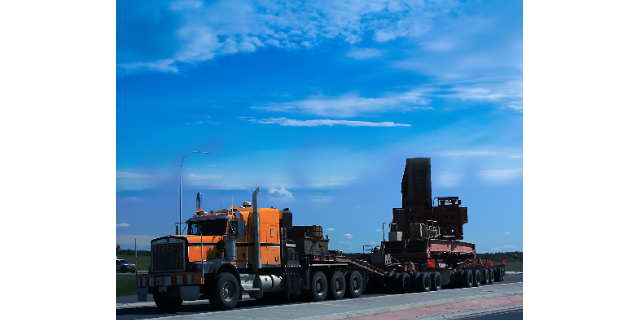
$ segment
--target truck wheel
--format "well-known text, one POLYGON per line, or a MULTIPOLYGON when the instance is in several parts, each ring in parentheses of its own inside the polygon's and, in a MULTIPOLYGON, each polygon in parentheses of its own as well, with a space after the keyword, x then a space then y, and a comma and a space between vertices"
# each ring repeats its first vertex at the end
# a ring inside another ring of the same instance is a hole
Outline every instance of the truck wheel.
POLYGON ((438 291, 442 288, 441 281, 441 276, 439 272, 434 272, 432 273, 431 274, 431 290, 434 291, 438 291))
POLYGON ((409 274, 402 272, 404 273, 400 273, 398 278, 397 278, 395 286, 396 290, 394 290, 398 293, 406 293, 410 292, 411 287, 411 283, 409 274))
POLYGON ((329 282, 330 286, 330 290, 328 290, 330 299, 339 300, 345 297, 346 289, 346 282, 344 274, 340 271, 336 271, 331 274, 331 279, 329 282))
POLYGON ((414 290, 417 292, 430 292, 431 288, 431 278, 429 274, 430 273, 419 273, 417 277, 415 279, 414 286, 414 290))
POLYGON ((487 270, 489 271, 488 282, 489 284, 493 284, 494 282, 494 270, 492 269, 487 270))
POLYGON ((357 298, 361 296, 364 290, 364 279, 360 272, 356 270, 352 270, 347 273, 346 279, 348 279, 348 283, 346 293, 347 297, 353 298, 357 298))
POLYGON ((311 281, 311 294, 313 299, 317 301, 321 301, 325 300, 328 290, 327 279, 322 271, 316 271, 313 275, 311 281))
POLYGON ((467 269, 465 271, 462 283, 464 288, 465 287, 468 288, 473 286, 473 278, 474 278, 473 274, 471 270, 467 269))
POLYGON ((213 292, 210 292, 210 297, 209 302, 216 308, 222 310, 228 310, 235 307, 240 297, 240 289, 236 278, 231 273, 223 272, 213 277, 212 288, 211 286, 213 292))
POLYGON ((480 270, 475 270, 473 280, 473 287, 479 287, 480 285, 482 275, 481 274, 480 270))
POLYGON ((494 281, 496 282, 500 282, 500 269, 498 268, 494 268, 494 281))
POLYGON ((183 302, 183 300, 178 298, 173 298, 161 295, 153 294, 153 298, 157 306, 157 307, 166 312, 174 312, 180 307, 183 302))
POLYGON ((481 283, 484 285, 484 284, 488 284, 489 278, 489 271, 488 269, 484 269, 483 274, 483 278, 481 283))

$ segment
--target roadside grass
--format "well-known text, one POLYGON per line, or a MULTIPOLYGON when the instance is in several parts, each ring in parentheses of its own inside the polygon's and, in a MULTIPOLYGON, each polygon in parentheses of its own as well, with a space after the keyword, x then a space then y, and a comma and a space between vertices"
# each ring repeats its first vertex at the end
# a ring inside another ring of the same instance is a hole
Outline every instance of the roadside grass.
MULTIPOLYGON (((151 257, 149 256, 140 256, 139 254, 138 258, 136 268, 137 266, 138 271, 147 271, 149 268, 151 263, 150 261, 151 257)), ((136 262, 135 255, 118 255, 117 257, 120 259, 125 259, 129 262, 135 264, 136 262)))
POLYGON ((512 262, 507 262, 507 264, 505 268, 505 271, 510 271, 523 272, 523 262, 519 261, 515 262, 511 261, 512 262))
POLYGON ((118 297, 122 296, 135 295, 137 294, 137 289, 136 280, 135 276, 126 276, 124 275, 120 276, 116 275, 116 296, 118 297))

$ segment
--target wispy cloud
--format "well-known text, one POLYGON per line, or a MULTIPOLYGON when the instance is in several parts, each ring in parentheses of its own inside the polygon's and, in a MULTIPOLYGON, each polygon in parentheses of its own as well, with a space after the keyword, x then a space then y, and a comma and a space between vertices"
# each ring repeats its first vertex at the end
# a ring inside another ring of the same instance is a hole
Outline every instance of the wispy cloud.
POLYGON ((353 127, 411 127, 411 124, 400 124, 386 121, 382 122, 353 121, 349 120, 332 120, 328 119, 308 120, 304 120, 288 119, 283 117, 279 118, 259 119, 259 120, 252 118, 244 117, 244 119, 255 123, 266 124, 278 124, 281 126, 308 127, 327 126, 341 125, 353 127))
POLYGON ((328 228, 324 230, 330 231, 334 231, 337 229, 333 228, 328 228))
POLYGON ((506 235, 510 235, 512 233, 508 232, 503 233, 506 235))
POLYGON ((152 188, 158 185, 159 182, 165 181, 173 176, 169 173, 165 174, 158 174, 138 173, 134 172, 116 171, 116 191, 127 190, 142 190, 152 188))
POLYGON ((130 224, 128 223, 119 223, 115 226, 118 227, 130 227, 130 224))
POLYGON ((236 0, 210 2, 192 1, 156 2, 148 4, 139 4, 135 2, 126 2, 119 6, 117 35, 119 40, 117 49, 118 65, 123 68, 151 70, 163 72, 177 72, 182 66, 212 59, 216 56, 241 52, 252 52, 264 47, 274 47, 296 50, 314 47, 326 39, 339 39, 352 44, 360 42, 366 34, 373 35, 373 40, 382 43, 401 37, 419 38, 429 31, 434 16, 447 12, 455 5, 455 1, 440 1, 436 3, 383 1, 356 1, 347 3, 340 1, 283 2, 266 0, 256 2, 252 1, 236 0), (144 44, 137 41, 145 35, 144 44), (153 34, 148 37, 149 30, 153 30, 153 34))
POLYGON ((480 177, 489 183, 494 184, 502 184, 510 182, 514 180, 522 177, 523 169, 519 167, 519 169, 495 170, 483 171, 479 172, 480 177))
POLYGON ((377 98, 370 98, 362 97, 357 94, 351 93, 335 97, 317 96, 302 100, 284 103, 274 103, 262 106, 253 106, 251 108, 270 111, 289 112, 334 117, 354 117, 366 114, 375 114, 394 111, 410 111, 424 109, 431 109, 428 105, 431 100, 427 97, 427 93, 433 89, 427 88, 416 88, 410 91, 389 93, 377 98))
POLYGON ((354 236, 351 234, 345 234, 344 236, 348 238, 349 239, 350 239, 354 236))
POLYGON ((348 51, 347 56, 352 57, 358 60, 374 58, 378 57, 382 55, 382 51, 380 50, 375 49, 371 48, 366 48, 364 49, 348 51))
POLYGON ((439 187, 448 188, 452 188, 458 186, 460 179, 461 181, 461 176, 459 173, 447 172, 438 172, 433 175, 434 185, 437 185, 439 187))

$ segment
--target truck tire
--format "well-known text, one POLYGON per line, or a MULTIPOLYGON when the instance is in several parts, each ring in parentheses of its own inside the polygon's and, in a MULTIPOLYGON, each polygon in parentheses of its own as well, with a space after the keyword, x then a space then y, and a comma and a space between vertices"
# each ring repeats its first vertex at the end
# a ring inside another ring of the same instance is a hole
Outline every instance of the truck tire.
POLYGON ((495 283, 494 282, 494 277, 495 277, 494 273, 494 269, 490 269, 488 270, 489 272, 488 283, 491 284, 495 283))
POLYGON ((419 292, 430 292, 431 288, 431 278, 429 274, 430 273, 424 273, 420 272, 417 276, 414 281, 414 291, 419 292))
POLYGON ((347 272, 346 278, 348 282, 346 293, 346 296, 352 298, 359 298, 364 291, 364 278, 359 271, 355 270, 347 272))
POLYGON ((462 281, 462 286, 466 288, 469 288, 473 286, 473 282, 474 277, 472 271, 468 269, 466 271, 465 269, 464 275, 462 281))
POLYGON ((182 305, 183 301, 182 299, 169 297, 161 295, 153 294, 153 298, 158 308, 166 312, 174 312, 182 305))
POLYGON ((311 297, 316 301, 321 301, 325 300, 328 292, 328 287, 327 278, 322 271, 316 271, 313 275, 311 279, 310 287, 311 297))
POLYGON ((479 287, 480 285, 482 275, 480 271, 481 270, 475 270, 473 280, 473 287, 479 287))
POLYGON ((406 293, 410 292, 411 288, 411 283, 409 274, 402 272, 404 273, 400 273, 398 278, 397 278, 395 286, 396 290, 394 290, 398 293, 406 293))
POLYGON ((482 275, 483 273, 483 276, 481 284, 483 284, 484 285, 489 283, 489 269, 484 269, 482 275))
POLYGON ((434 291, 439 291, 442 287, 441 280, 441 276, 439 272, 432 272, 431 275, 431 290, 434 291))
POLYGON ((338 300, 344 298, 346 291, 346 285, 347 285, 344 274, 340 271, 336 271, 331 274, 331 279, 329 282, 329 288, 328 292, 329 294, 328 299, 338 300))
POLYGON ((223 272, 214 277, 209 294, 210 296, 209 301, 211 305, 220 310, 228 310, 235 307, 240 297, 240 288, 237 280, 231 273, 223 272))
POLYGON ((500 269, 498 268, 494 268, 494 282, 500 282, 500 269))

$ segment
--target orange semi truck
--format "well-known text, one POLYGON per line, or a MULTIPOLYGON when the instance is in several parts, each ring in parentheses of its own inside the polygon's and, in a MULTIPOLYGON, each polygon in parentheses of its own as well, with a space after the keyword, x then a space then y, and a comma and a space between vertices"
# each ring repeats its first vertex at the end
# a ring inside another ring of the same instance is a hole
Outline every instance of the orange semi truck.
POLYGON ((150 293, 159 309, 171 312, 180 307, 183 301, 208 300, 215 307, 222 310, 234 308, 245 293, 255 300, 268 297, 286 300, 304 294, 317 301, 328 299, 359 298, 366 290, 388 293, 424 292, 437 291, 444 287, 474 287, 504 280, 505 261, 500 265, 477 258, 474 244, 460 241, 462 232, 461 225, 466 222, 466 210, 456 197, 440 198, 437 208, 429 204, 416 206, 415 202, 430 195, 430 163, 422 158, 408 159, 403 180, 403 209, 393 208, 394 222, 390 224, 389 239, 367 253, 363 252, 363 261, 343 256, 341 251, 328 250, 329 239, 323 235, 321 226, 292 226, 293 214, 287 209, 257 208, 259 187, 253 192, 252 205, 247 202, 241 207, 206 213, 201 210, 198 196, 196 215, 187 220, 187 234, 162 236, 151 241, 151 266, 148 274, 137 275, 138 299, 145 302, 150 293), (438 226, 432 219, 443 211, 449 217, 464 212, 464 219, 454 223, 442 217, 446 228, 454 227, 449 233, 438 226), (427 191, 413 188, 408 182, 416 181, 422 189, 421 181, 429 181, 427 191))

